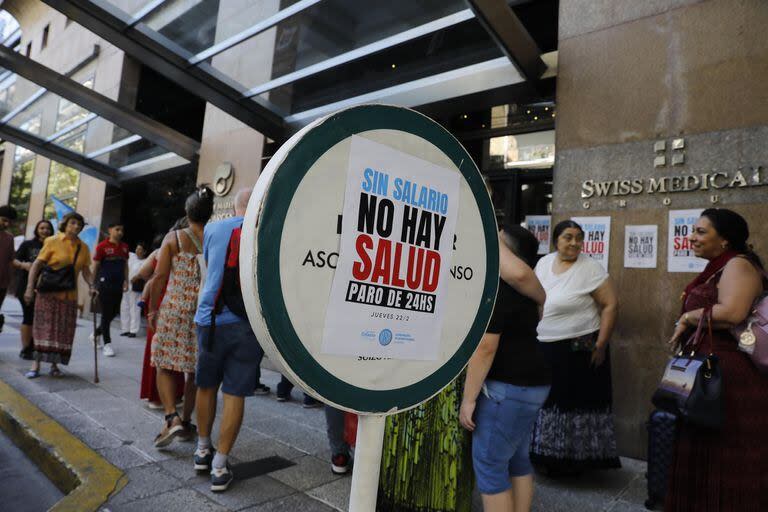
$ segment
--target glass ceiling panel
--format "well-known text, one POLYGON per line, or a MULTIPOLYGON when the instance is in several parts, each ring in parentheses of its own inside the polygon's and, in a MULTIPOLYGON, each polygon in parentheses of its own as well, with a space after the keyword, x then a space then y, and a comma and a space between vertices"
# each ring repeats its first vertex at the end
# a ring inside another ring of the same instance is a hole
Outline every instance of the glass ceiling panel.
MULTIPOLYGON (((377 91, 386 92, 396 86, 420 80, 420 87, 431 87, 428 78, 484 62, 498 70, 504 56, 476 19, 465 0, 381 0, 373 2, 354 0, 90 0, 79 4, 81 10, 89 3, 99 8, 107 4, 123 13, 105 12, 107 19, 103 25, 84 14, 76 16, 105 35, 110 33, 109 20, 114 24, 129 23, 119 29, 135 43, 145 45, 149 53, 173 61, 168 54, 175 54, 197 68, 190 78, 209 77, 214 88, 221 87, 227 97, 220 102, 229 113, 236 109, 226 102, 240 92, 280 116, 288 116, 377 91)), ((168 66, 172 71, 184 67, 174 62, 168 66)), ((209 100, 216 95, 206 90, 209 100)), ((139 141, 129 141, 128 148, 139 141)))
MULTIPOLYGON (((35 84, 17 75, 16 80, 0 83, 0 116, 14 116, 6 121, 10 125, 32 133, 49 142, 117 168, 168 152, 169 151, 97 115, 70 101, 55 94, 44 90, 35 84), (24 95, 17 93, 23 91, 24 95)), ((85 87, 93 88, 93 75, 80 81, 85 87)))
POLYGON ((177 45, 193 54, 198 54, 219 43, 244 32, 272 17, 279 11, 301 3, 313 4, 322 0, 283 0, 279 2, 272 0, 254 0, 249 2, 226 0, 167 0, 141 21, 148 27, 166 37, 177 45))
POLYGON ((6 11, 0 11, 0 41, 4 41, 15 32, 19 29, 19 25, 17 21, 11 14, 6 11))
MULTIPOLYGON (((6 118, 8 124, 40 138, 42 142, 48 142, 82 155, 116 169, 168 154, 168 150, 149 141, 99 116, 68 100, 41 88, 32 82, 14 74, 12 78, 0 82, 0 117, 6 118)), ((93 78, 89 77, 81 81, 86 87, 93 88, 93 78)), ((22 155, 33 155, 32 151, 19 147, 22 155)), ((178 166, 178 157, 171 162, 178 166)), ((162 165, 157 165, 155 170, 162 170, 162 165)))
MULTIPOLYGON (((187 160, 101 117, 76 103, 58 95, 19 75, 0 67, 0 124, 14 127, 38 138, 40 145, 52 144, 84 156, 89 160, 110 166, 117 170, 124 166, 138 164, 146 160, 158 160, 158 156, 166 155, 166 159, 175 166, 187 160)), ((85 59, 72 73, 72 79, 89 89, 94 88, 94 67, 91 59, 85 59)), ((116 2, 121 7, 145 17, 163 2, 159 0, 136 1, 126 0, 116 2)), ((5 11, 0 11, 0 38, 13 33, 19 28, 14 19, 5 11)), ((21 160, 34 156, 35 151, 18 146, 14 157, 21 160)), ((154 162, 153 170, 163 170, 162 163, 154 162)), ((55 72, 68 74, 68 70, 56 70, 46 66, 55 72)))
POLYGON ((501 57, 502 53, 476 19, 472 19, 376 53, 335 67, 298 80, 293 83, 279 87, 260 96, 291 114, 355 97, 456 69, 501 57))
POLYGON ((137 138, 135 136, 125 138, 116 143, 119 147, 105 153, 95 156, 95 160, 113 167, 118 168, 162 155, 169 151, 145 139, 137 138))
MULTIPOLYGON (((463 0, 391 0, 376 2, 362 2, 358 0, 325 0, 297 14, 278 23, 275 30, 265 33, 261 37, 276 41, 271 65, 257 62, 258 53, 248 51, 248 46, 259 46, 258 37, 231 49, 214 58, 212 64, 219 71, 233 73, 232 61, 245 59, 252 65, 236 67, 244 70, 243 76, 235 77, 250 89, 269 81, 353 51, 466 9, 468 4, 463 0)), ((231 23, 226 19, 221 19, 219 26, 231 23)))
MULTIPOLYGON (((403 32, 412 31, 405 39, 417 39, 424 24, 439 23, 447 17, 458 16, 454 21, 443 21, 448 26, 472 17, 464 0, 388 0, 384 2, 362 2, 358 0, 257 0, 249 2, 229 0, 166 0, 141 20, 141 24, 163 36, 176 51, 187 51, 192 63, 199 59, 202 68, 237 88, 254 89, 253 96, 271 102, 274 111, 284 113, 295 112, 293 108, 285 110, 284 90, 277 93, 278 101, 273 101, 258 88, 278 78, 287 77, 293 82, 292 75, 307 70, 306 74, 313 73, 329 59, 335 59, 337 64, 376 52, 376 47, 370 47, 386 39, 385 46, 394 46, 401 42, 398 38, 403 32), (260 26, 262 31, 252 37, 237 39, 238 35, 251 34, 260 26), (217 55, 209 57, 212 47, 217 55)), ((123 0, 110 0, 111 4, 127 13, 132 12, 123 0)), ((435 33, 437 28, 425 28, 426 33, 435 33)))
MULTIPOLYGON (((32 94, 22 98, 21 94, 14 94, 10 114, 6 111, 1 112, 3 116, 14 116, 6 122, 10 125, 24 130, 28 119, 40 116, 39 131, 35 134, 45 140, 82 154, 86 151, 92 152, 111 144, 115 141, 133 135, 109 121, 57 95, 37 87, 32 94), (85 147, 70 147, 60 142, 68 140, 73 133, 80 133, 87 132, 85 147), (25 105, 24 109, 14 114, 14 110, 25 105)), ((16 85, 28 90, 29 82, 18 76, 16 85)))

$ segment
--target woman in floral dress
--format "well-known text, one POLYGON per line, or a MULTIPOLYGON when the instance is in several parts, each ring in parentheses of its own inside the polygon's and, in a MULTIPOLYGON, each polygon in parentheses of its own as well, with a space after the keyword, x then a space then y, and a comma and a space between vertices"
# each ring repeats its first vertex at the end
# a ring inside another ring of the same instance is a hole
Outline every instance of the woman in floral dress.
POLYGON ((151 348, 151 363, 157 370, 157 386, 165 414, 163 429, 155 439, 155 447, 166 447, 177 435, 191 440, 194 434, 194 427, 191 423, 191 416, 194 409, 195 386, 194 377, 197 352, 197 343, 194 320, 201 277, 201 269, 198 262, 198 256, 201 252, 204 226, 213 212, 213 192, 207 187, 202 187, 187 198, 185 206, 189 227, 169 233, 165 238, 160 249, 155 274, 151 281, 148 320, 155 333, 151 348), (173 371, 186 373, 185 396, 182 418, 176 411, 176 384, 173 371), (165 287, 165 294, 157 309, 158 299, 165 287))

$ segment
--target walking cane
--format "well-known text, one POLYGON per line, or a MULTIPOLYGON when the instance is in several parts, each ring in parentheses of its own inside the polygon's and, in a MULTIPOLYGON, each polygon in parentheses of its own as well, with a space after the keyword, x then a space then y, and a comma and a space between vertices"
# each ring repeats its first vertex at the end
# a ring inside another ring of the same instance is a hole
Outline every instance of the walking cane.
POLYGON ((94 383, 99 383, 98 368, 98 358, 97 354, 98 352, 97 348, 99 335, 97 330, 96 307, 96 295, 92 295, 91 300, 91 306, 93 318, 93 326, 94 340, 93 344, 94 356, 94 383))

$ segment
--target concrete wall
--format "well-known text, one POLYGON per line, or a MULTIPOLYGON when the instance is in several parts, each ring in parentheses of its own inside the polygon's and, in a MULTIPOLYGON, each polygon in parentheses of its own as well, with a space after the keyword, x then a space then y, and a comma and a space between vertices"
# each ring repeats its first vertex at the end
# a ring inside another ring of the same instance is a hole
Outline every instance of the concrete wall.
POLYGON ((706 208, 715 205, 736 209, 748 220, 757 252, 768 258, 767 187, 738 187, 731 189, 591 198, 587 209, 580 192, 583 180, 644 179, 719 171, 737 172, 738 168, 768 167, 768 40, 761 34, 768 23, 768 2, 756 0, 561 0, 556 140, 557 152, 554 180, 554 222, 572 216, 611 215, 612 225, 609 270, 617 284, 621 300, 620 318, 612 340, 615 409, 620 452, 626 455, 645 458, 645 421, 651 408, 650 397, 661 375, 667 358, 665 344, 680 310, 680 292, 695 274, 667 272, 666 250, 668 209, 706 208), (624 226, 628 224, 658 224, 660 239, 657 269, 623 269, 624 226), (685 165, 669 166, 672 138, 685 138, 685 165), (654 168, 654 141, 665 140, 668 165, 654 168))

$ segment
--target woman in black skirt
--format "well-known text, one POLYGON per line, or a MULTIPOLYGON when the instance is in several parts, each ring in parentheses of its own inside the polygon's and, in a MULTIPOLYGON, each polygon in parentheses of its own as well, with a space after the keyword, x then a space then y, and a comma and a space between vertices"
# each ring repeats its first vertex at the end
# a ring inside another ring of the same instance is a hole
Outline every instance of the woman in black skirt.
POLYGON ((552 476, 578 473, 590 469, 620 468, 616 445, 612 408, 612 394, 609 343, 617 315, 618 301, 611 279, 600 264, 581 253, 584 236, 583 228, 575 222, 569 220, 558 223, 553 232, 557 251, 542 258, 536 266, 536 273, 547 294, 542 319, 538 326, 538 337, 552 370, 552 386, 547 400, 536 421, 531 448, 531 461, 552 476))

